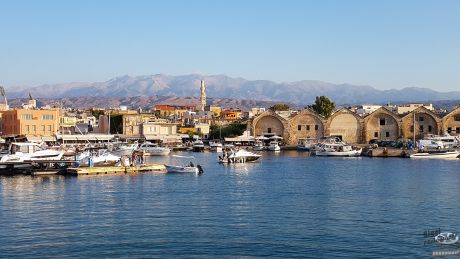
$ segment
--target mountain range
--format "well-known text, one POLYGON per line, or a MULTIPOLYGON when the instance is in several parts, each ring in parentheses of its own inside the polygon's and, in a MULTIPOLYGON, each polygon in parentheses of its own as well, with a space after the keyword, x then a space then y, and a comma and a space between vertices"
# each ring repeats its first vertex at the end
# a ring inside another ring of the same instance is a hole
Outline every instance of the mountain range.
POLYGON ((241 78, 235 78, 223 75, 213 75, 205 76, 196 74, 173 76, 161 74, 141 76, 124 76, 113 78, 104 82, 48 84, 32 87, 16 87, 7 89, 8 98, 17 98, 26 97, 30 94, 35 98, 62 98, 85 97, 113 98, 117 99, 129 97, 155 96, 168 97, 199 97, 200 80, 205 80, 207 97, 213 98, 238 99, 248 99, 272 102, 287 102, 300 105, 308 105, 313 103, 316 96, 325 95, 338 104, 376 103, 377 104, 399 102, 419 102, 460 99, 460 91, 441 92, 426 88, 410 87, 401 89, 381 90, 368 86, 345 84, 336 84, 312 80, 306 80, 294 82, 286 82, 280 83, 267 80, 248 80, 241 78))

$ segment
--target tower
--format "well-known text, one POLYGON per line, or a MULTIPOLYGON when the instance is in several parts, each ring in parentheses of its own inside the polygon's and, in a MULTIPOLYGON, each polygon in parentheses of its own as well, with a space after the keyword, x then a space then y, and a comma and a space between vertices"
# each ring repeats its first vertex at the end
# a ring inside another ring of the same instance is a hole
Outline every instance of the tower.
POLYGON ((200 86, 201 95, 200 99, 201 101, 201 105, 200 110, 203 111, 205 110, 206 102, 206 90, 205 81, 203 80, 201 80, 201 88, 200 86))

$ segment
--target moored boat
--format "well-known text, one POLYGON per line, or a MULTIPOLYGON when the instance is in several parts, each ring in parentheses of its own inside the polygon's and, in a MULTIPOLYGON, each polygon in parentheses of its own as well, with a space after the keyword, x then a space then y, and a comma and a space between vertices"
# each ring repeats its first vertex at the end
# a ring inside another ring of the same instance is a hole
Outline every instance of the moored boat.
POLYGON ((337 142, 335 143, 321 143, 316 145, 315 148, 315 155, 318 156, 330 156, 351 157, 355 157, 360 156, 362 152, 361 148, 356 149, 349 145, 342 142, 337 142))
POLYGON ((433 151, 429 152, 422 152, 409 155, 409 158, 418 159, 454 159, 459 157, 460 156, 460 152, 456 151, 433 151))
POLYGON ((259 160, 262 155, 247 151, 248 150, 242 149, 235 152, 233 150, 228 152, 224 152, 223 156, 219 156, 219 162, 222 163, 240 163, 255 162, 259 160))
POLYGON ((165 156, 169 154, 171 150, 169 148, 165 147, 161 147, 157 144, 149 142, 144 142, 144 143, 140 145, 138 149, 135 150, 141 152, 145 155, 148 156, 165 156))

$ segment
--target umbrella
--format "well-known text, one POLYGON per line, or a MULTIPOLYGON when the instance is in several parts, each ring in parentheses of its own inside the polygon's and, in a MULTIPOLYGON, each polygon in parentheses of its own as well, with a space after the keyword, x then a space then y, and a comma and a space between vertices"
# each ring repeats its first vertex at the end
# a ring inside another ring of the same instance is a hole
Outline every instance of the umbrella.
POLYGON ((268 138, 263 136, 260 136, 255 139, 259 140, 268 140, 268 138))
POLYGON ((282 137, 278 136, 277 137, 276 135, 271 137, 268 139, 284 139, 282 137))

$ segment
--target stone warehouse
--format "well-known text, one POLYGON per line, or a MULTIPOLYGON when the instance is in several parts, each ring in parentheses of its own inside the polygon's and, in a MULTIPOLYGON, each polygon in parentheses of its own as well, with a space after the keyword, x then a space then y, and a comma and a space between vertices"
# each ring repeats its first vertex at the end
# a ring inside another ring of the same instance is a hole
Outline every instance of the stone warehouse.
POLYGON ((396 140, 400 138, 412 139, 415 135, 415 139, 421 139, 426 134, 433 134, 440 135, 446 133, 453 135, 460 135, 460 106, 444 116, 437 114, 422 106, 407 114, 400 115, 384 107, 378 109, 363 118, 349 109, 343 108, 337 111, 327 119, 308 108, 300 112, 286 116, 282 116, 270 110, 262 113, 253 119, 251 125, 252 133, 256 136, 266 135, 265 136, 275 135, 283 137, 284 141, 287 145, 297 145, 299 138, 320 138, 326 136, 336 136, 349 143, 358 144, 365 144, 372 140, 396 140))

